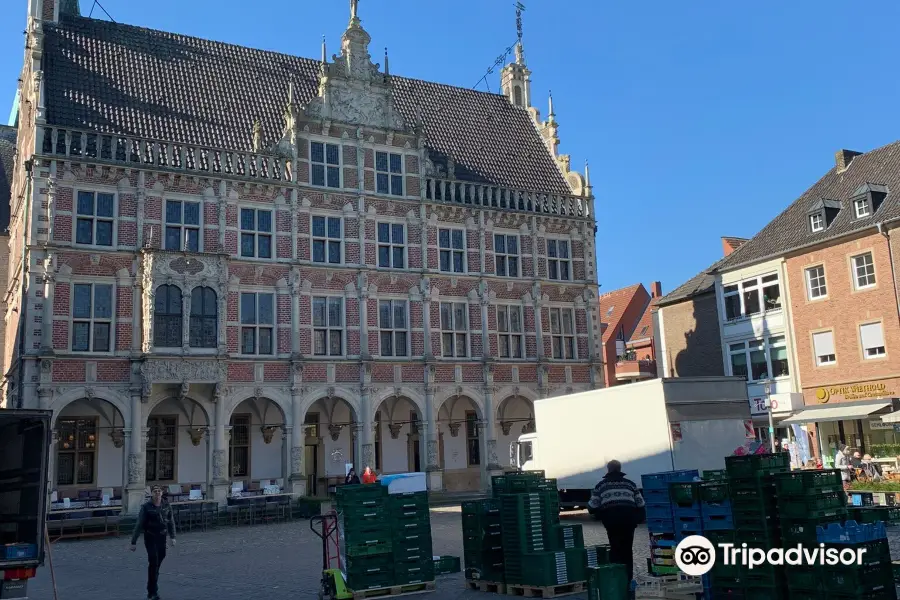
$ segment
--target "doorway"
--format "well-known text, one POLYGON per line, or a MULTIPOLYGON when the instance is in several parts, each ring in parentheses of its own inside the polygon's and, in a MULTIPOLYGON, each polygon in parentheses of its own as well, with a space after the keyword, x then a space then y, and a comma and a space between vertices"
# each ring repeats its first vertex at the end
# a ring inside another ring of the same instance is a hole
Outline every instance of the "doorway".
POLYGON ((305 444, 305 450, 304 461, 306 466, 307 480, 307 496, 318 496, 317 484, 318 478, 318 446, 313 444, 305 444))

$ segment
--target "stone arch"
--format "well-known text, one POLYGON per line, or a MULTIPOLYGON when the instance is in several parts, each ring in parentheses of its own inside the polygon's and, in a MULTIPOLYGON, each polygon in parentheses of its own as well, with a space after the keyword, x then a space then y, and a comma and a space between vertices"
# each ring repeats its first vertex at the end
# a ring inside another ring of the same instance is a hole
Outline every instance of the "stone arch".
POLYGON ((372 414, 374 419, 374 414, 378 411, 381 405, 392 398, 401 398, 406 400, 414 407, 418 414, 420 419, 424 419, 425 411, 425 400, 421 393, 409 387, 403 386, 402 387, 388 388, 381 391, 372 398, 372 414))
MULTIPOLYGON (((192 407, 195 406, 200 408, 206 420, 205 426, 210 427, 214 426, 213 417, 213 411, 209 410, 206 404, 199 399, 189 394, 182 397, 174 393, 165 393, 149 400, 146 405, 146 410, 143 419, 143 427, 147 427, 151 416, 154 410, 162 403, 171 400, 182 400, 190 401, 192 407)), ((191 415, 188 415, 187 410, 182 401, 182 408, 187 418, 192 421, 191 415)))
POLYGON ((234 412, 240 405, 248 400, 267 400, 270 405, 274 405, 280 412, 283 422, 288 425, 292 415, 291 400, 284 393, 275 389, 265 388, 255 390, 251 390, 237 393, 225 400, 225 416, 226 422, 229 420, 234 412))
POLYGON ((55 398, 48 408, 53 411, 51 419, 51 429, 55 428, 57 419, 63 409, 74 402, 81 400, 99 400, 104 401, 116 408, 123 421, 123 426, 133 427, 132 418, 129 402, 108 388, 99 388, 77 387, 71 389, 55 398))
POLYGON ((316 402, 329 399, 340 400, 346 403, 350 409, 351 416, 355 422, 359 422, 361 418, 361 406, 358 394, 346 388, 331 386, 320 386, 309 392, 301 401, 301 413, 304 417, 316 402))
POLYGON ((441 393, 435 395, 434 407, 434 413, 438 419, 439 414, 446 403, 451 399, 464 397, 470 400, 475 409, 479 419, 484 419, 484 409, 482 395, 479 391, 468 386, 454 386, 441 393))
POLYGON ((534 402, 538 397, 532 391, 517 387, 515 388, 505 388, 496 396, 502 399, 497 403, 496 422, 504 436, 516 435, 530 429, 534 422, 534 402), (516 426, 524 428, 519 432, 513 431, 516 426))

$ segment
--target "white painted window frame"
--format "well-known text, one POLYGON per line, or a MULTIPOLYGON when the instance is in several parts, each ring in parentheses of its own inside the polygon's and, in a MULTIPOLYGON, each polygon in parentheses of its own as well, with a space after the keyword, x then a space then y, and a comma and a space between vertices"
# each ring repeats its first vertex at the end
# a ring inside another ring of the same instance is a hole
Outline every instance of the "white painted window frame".
POLYGON ((115 355, 116 340, 117 284, 115 280, 96 278, 74 278, 69 281, 70 288, 69 333, 68 348, 71 353, 98 356, 115 355), (111 315, 109 319, 99 319, 94 316, 95 304, 95 285, 108 285, 111 289, 111 315), (91 318, 78 318, 74 317, 75 309, 75 290, 77 285, 91 285, 91 318), (105 351, 96 351, 92 350, 94 338, 93 327, 96 322, 103 323, 109 323, 110 330, 109 337, 109 349, 105 351), (89 337, 88 350, 74 350, 74 336, 75 330, 74 326, 76 322, 89 322, 89 337))

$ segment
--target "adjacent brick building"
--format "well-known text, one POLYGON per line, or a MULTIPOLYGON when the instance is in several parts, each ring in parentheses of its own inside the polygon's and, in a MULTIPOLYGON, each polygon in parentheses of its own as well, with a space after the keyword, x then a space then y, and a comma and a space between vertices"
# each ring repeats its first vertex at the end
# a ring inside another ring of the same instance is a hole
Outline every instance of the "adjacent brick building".
POLYGON ((661 282, 653 282, 650 292, 641 284, 636 284, 600 295, 600 313, 605 364, 605 384, 609 386, 657 377, 656 353, 651 309, 653 301, 661 296, 661 282))
POLYGON ((54 478, 60 493, 111 487, 135 507, 148 481, 201 486, 221 501, 232 483, 277 480, 300 495, 342 477, 346 462, 390 472, 427 469, 432 489, 478 489, 507 455, 506 445, 534 425, 531 403, 535 398, 599 387, 603 382, 592 193, 589 178, 571 170, 568 156, 558 154, 558 124, 552 110, 545 120, 533 106, 522 44, 502 74, 503 96, 395 76, 369 59, 369 36, 353 13, 335 57, 312 60, 80 17, 73 3, 30 0, 13 188, 28 196, 12 215, 13 258, 26 264, 28 277, 14 276, 9 289, 8 326, 24 328, 24 346, 6 345, 6 361, 22 359, 24 368, 7 383, 9 400, 55 410, 54 478))
POLYGON ((801 398, 782 425, 799 425, 807 429, 813 452, 830 461, 840 441, 880 457, 897 453, 886 445, 900 441, 891 424, 880 417, 897 409, 900 392, 900 365, 893 354, 900 352, 900 318, 896 277, 900 215, 900 179, 899 142, 865 153, 842 150, 836 154, 835 166, 756 236, 716 268, 721 282, 736 273, 779 259, 784 304, 788 308, 787 321, 793 354, 783 360, 792 365, 795 390, 801 398))

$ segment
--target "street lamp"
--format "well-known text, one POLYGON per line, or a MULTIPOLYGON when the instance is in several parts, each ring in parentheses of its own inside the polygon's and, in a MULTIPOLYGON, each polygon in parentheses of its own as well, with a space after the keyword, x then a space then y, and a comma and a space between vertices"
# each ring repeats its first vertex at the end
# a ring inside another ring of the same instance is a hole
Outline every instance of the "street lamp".
POLYGON ((768 381, 765 385, 765 389, 768 417, 768 428, 770 440, 771 452, 774 453, 776 452, 774 432, 775 432, 774 428, 773 415, 771 400, 771 391, 770 384, 768 381))

